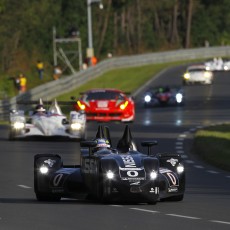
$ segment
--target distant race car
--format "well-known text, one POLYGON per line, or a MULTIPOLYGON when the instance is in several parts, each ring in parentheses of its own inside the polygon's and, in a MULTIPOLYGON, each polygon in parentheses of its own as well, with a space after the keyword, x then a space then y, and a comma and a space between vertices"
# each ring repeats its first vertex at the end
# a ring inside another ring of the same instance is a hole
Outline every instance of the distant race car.
POLYGON ((204 64, 206 68, 206 70, 213 71, 229 71, 230 69, 230 60, 226 58, 222 58, 220 57, 218 58, 214 58, 210 60, 205 61, 204 64))
POLYGON ((208 70, 207 70, 205 65, 191 65, 193 66, 189 66, 183 76, 183 84, 186 85, 197 83, 204 84, 212 84, 213 80, 213 76, 214 76, 212 71, 208 70))
POLYGON ((158 87, 154 87, 146 91, 146 92, 144 95, 144 106, 146 107, 162 105, 184 105, 185 98, 183 89, 181 87, 171 86, 173 87, 164 86, 160 86, 158 87))
MULTIPOLYGON (((134 101, 131 96, 126 96, 128 94, 116 89, 94 89, 81 93, 81 97, 76 101, 75 106, 76 111, 85 111, 86 115, 87 121, 95 121, 104 122, 113 121, 130 122, 134 121, 135 117, 135 105, 134 101)), ((71 98, 74 99, 74 97, 71 98)))
POLYGON ((72 165, 64 165, 60 155, 52 154, 37 154, 34 158, 34 191, 38 201, 58 201, 62 198, 93 199, 104 202, 133 202, 138 203, 142 202, 154 204, 158 201, 163 200, 179 201, 183 200, 185 188, 185 172, 183 160, 178 154, 161 153, 155 154, 151 151, 152 146, 157 144, 156 140, 143 141, 141 145, 147 148, 147 153, 139 152, 131 134, 130 127, 126 125, 123 135, 117 144, 116 149, 112 148, 112 143, 108 127, 99 126, 97 132, 95 139, 81 142, 80 166, 73 163, 72 165))
POLYGON ((62 112, 56 100, 53 101, 51 105, 47 111, 46 110, 41 99, 40 98, 39 102, 34 111, 31 111, 29 116, 26 116, 24 110, 12 110, 10 113, 10 125, 9 138, 10 140, 19 139, 23 139, 31 137, 53 138, 62 137, 73 139, 77 139, 81 140, 86 138, 86 117, 84 112, 71 111, 68 119, 62 112))

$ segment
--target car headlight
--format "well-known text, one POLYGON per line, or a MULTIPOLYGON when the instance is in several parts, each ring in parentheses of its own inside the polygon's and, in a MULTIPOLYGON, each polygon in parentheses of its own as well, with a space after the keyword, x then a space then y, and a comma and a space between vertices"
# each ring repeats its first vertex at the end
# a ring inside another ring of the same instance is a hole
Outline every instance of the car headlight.
POLYGON ((147 102, 147 103, 151 101, 151 96, 150 95, 146 95, 144 98, 145 102, 147 102))
POLYGON ((22 122, 17 122, 13 123, 13 128, 16 129, 23 129, 25 126, 26 125, 22 122))
POLYGON ((106 177, 109 179, 113 179, 114 177, 114 173, 110 170, 106 173, 106 177))
POLYGON ((179 173, 183 173, 184 171, 184 166, 181 164, 180 163, 177 167, 177 172, 179 173))
POLYGON ((77 101, 77 103, 78 105, 81 110, 85 110, 86 106, 79 101, 77 101))
POLYGON ((184 75, 184 79, 189 79, 190 78, 190 74, 189 73, 185 73, 184 75))
POLYGON ((157 172, 156 171, 152 171, 150 174, 150 179, 155 180, 157 177, 157 172))
POLYGON ((226 71, 230 68, 228 66, 224 66, 224 70, 226 71))
POLYGON ((120 109, 123 110, 126 108, 129 102, 127 101, 126 100, 124 104, 123 102, 120 106, 120 109))
POLYGON ((177 93, 176 95, 176 99, 177 103, 181 103, 183 99, 183 95, 181 93, 177 93))
POLYGON ((74 130, 80 130, 82 127, 83 126, 79 123, 72 123, 71 125, 71 129, 74 130))
POLYGON ((204 75, 204 77, 208 78, 211 77, 211 73, 209 72, 205 72, 204 75))
POLYGON ((49 168, 47 166, 43 165, 39 168, 40 173, 43 174, 47 174, 49 170, 49 168))

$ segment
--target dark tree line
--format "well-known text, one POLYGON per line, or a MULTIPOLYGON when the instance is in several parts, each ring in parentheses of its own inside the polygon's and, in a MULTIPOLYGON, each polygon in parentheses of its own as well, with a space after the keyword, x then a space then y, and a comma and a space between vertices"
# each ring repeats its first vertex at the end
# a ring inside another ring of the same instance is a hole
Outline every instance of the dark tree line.
MULTIPOLYGON (((226 45, 230 44, 230 0, 102 0, 104 6, 103 10, 99 9, 96 2, 91 5, 92 13, 93 35, 94 47, 96 56, 102 59, 110 52, 117 56, 131 54, 137 54, 164 50, 186 48, 199 47, 204 46, 205 42, 211 46, 226 45)), ((82 42, 83 55, 86 56, 87 40, 87 0, 0 0, 0 41, 1 71, 7 71, 20 68, 30 68, 33 63, 38 59, 44 59, 52 63, 53 58, 52 37, 52 29, 55 25, 58 37, 67 37, 70 28, 75 28, 79 31, 82 42)))

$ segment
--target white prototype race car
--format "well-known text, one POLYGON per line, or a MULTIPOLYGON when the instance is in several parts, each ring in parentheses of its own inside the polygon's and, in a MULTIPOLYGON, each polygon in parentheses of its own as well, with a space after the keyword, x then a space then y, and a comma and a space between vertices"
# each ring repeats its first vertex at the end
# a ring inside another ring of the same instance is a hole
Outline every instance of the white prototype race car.
POLYGON ((207 84, 212 84, 214 75, 213 76, 213 72, 206 69, 205 65, 193 65, 188 67, 184 75, 183 76, 183 85, 194 84, 194 83, 207 84))
POLYGON ((225 58, 221 58, 222 57, 218 58, 214 58, 211 60, 207 60, 209 61, 204 62, 205 68, 206 66, 206 70, 213 71, 230 71, 230 60, 225 58))
POLYGON ((56 138, 60 137, 63 138, 84 140, 86 137, 86 117, 85 113, 80 111, 78 112, 74 111, 70 111, 69 119, 63 114, 56 100, 53 101, 47 111, 44 107, 41 98, 34 112, 29 112, 30 115, 26 117, 24 110, 12 110, 10 113, 10 125, 9 138, 10 140, 21 139, 32 137, 36 138, 40 137, 45 138, 56 138))

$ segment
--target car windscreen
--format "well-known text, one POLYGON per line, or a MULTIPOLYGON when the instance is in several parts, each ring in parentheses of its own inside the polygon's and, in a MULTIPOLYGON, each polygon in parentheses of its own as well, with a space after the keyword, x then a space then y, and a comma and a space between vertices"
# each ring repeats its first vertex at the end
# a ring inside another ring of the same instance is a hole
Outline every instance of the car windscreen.
POLYGON ((192 72, 197 72, 206 71, 205 67, 204 69, 202 68, 195 68, 197 69, 193 68, 195 69, 190 69, 187 71, 192 72))
POLYGON ((118 92, 112 91, 99 92, 99 91, 97 92, 90 92, 86 95, 85 96, 84 100, 88 101, 93 100, 116 100, 125 98, 118 92))

